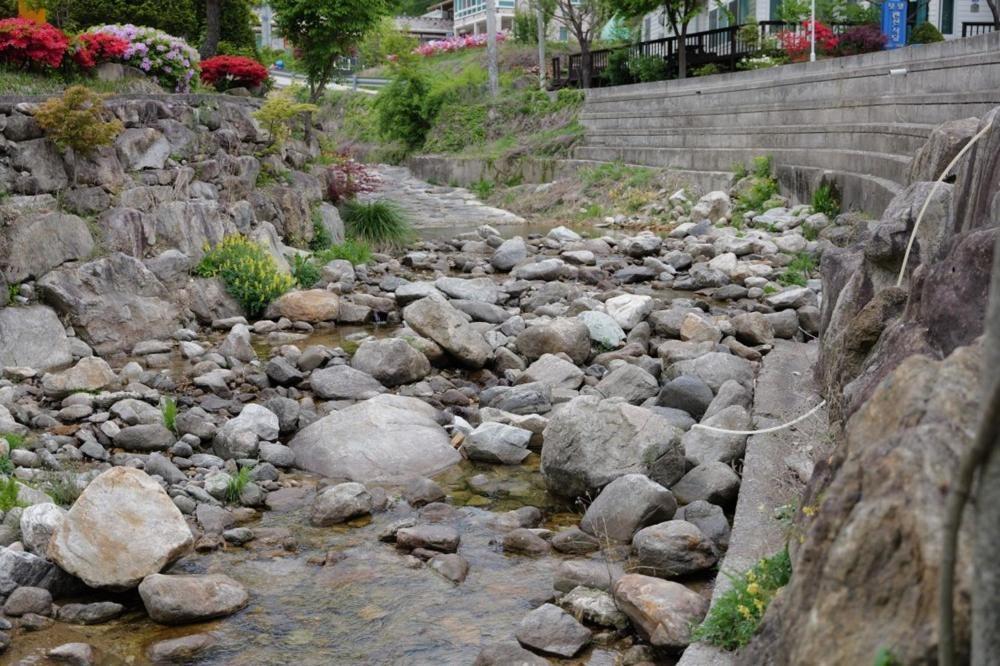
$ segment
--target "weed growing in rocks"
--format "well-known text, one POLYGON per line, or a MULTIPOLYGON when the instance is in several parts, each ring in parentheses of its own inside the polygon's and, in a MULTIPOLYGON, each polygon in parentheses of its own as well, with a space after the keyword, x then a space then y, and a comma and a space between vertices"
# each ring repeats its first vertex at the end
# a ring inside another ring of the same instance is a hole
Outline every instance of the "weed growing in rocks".
POLYGON ((810 274, 815 270, 816 266, 814 258, 810 255, 806 253, 799 253, 785 269, 778 278, 778 282, 785 286, 805 286, 810 274))
POLYGON ((0 439, 6 440, 11 450, 25 447, 26 437, 23 435, 12 433, 0 433, 0 439))
POLYGON ((24 506, 24 503, 19 500, 19 484, 12 476, 0 481, 0 511, 7 512, 14 508, 24 506))
POLYGON ((176 425, 177 407, 176 400, 172 397, 166 397, 161 404, 161 413, 164 427, 176 433, 176 425))
POLYGON ((12 474, 14 470, 14 466, 8 455, 0 456, 0 474, 8 476, 12 474))
POLYGON ((74 475, 70 473, 62 473, 49 479, 41 489, 57 504, 66 507, 72 506, 81 493, 81 491, 74 482, 74 475))
POLYGON ((251 480, 251 469, 248 467, 241 467, 238 472, 229 479, 226 489, 226 501, 231 504, 239 503, 240 497, 244 489, 251 480))
POLYGON ((769 558, 764 558, 748 571, 739 575, 726 574, 733 586, 717 601, 702 624, 694 630, 693 638, 727 650, 735 650, 747 644, 759 625, 768 605, 778 590, 789 582, 792 572, 791 562, 787 549, 769 558))
POLYGON ((62 150, 71 150, 74 157, 73 179, 75 183, 76 177, 75 159, 79 156, 89 155, 97 148, 111 144, 124 128, 122 122, 116 119, 105 120, 109 113, 105 107, 102 97, 85 86, 77 85, 67 89, 61 97, 50 98, 40 105, 34 116, 36 121, 50 139, 62 150))
POLYGON ((334 260, 345 260, 349 261, 354 265, 359 265, 364 264, 370 261, 372 252, 370 247, 362 241, 351 239, 347 239, 343 243, 332 245, 328 248, 316 253, 315 258, 322 266, 334 260))
POLYGON ((280 272, 270 254, 260 245, 240 235, 233 235, 226 238, 213 248, 209 249, 194 271, 201 277, 221 277, 229 293, 237 300, 250 316, 259 315, 272 300, 294 287, 293 278, 280 272))
POLYGON ((479 180, 471 185, 470 189, 476 194, 478 198, 483 200, 488 199, 491 194, 495 191, 496 185, 493 181, 487 180, 479 180))
POLYGON ((872 666, 899 666, 901 663, 896 657, 892 650, 882 647, 877 652, 872 666))
POLYGON ((312 211, 311 218, 313 229, 313 236, 309 243, 309 249, 315 252, 327 249, 333 244, 333 240, 326 226, 323 224, 321 214, 318 207, 314 207, 312 211))
POLYGON ((297 254, 292 258, 291 273, 297 285, 302 288, 309 288, 318 282, 321 273, 319 268, 309 257, 297 254))
POLYGON ((840 202, 840 197, 834 184, 824 183, 817 188, 813 195, 811 204, 812 208, 815 213, 822 213, 831 219, 839 215, 841 209, 840 202))
POLYGON ((348 235, 353 238, 362 240, 376 248, 393 248, 402 246, 412 238, 412 229, 408 220, 400 208, 390 201, 379 200, 370 202, 349 201, 344 205, 343 217, 348 235))
POLYGON ((13 284, 8 286, 8 301, 12 304, 16 304, 16 299, 20 294, 20 284, 13 284))

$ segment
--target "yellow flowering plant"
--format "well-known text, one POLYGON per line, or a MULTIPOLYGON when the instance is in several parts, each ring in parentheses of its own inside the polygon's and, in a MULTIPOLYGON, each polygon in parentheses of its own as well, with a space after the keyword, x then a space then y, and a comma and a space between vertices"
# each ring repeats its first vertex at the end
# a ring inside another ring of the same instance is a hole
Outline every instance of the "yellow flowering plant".
POLYGON ((206 253, 194 272, 203 277, 220 277, 226 285, 226 289, 241 305, 249 316, 259 316, 272 300, 291 289, 296 282, 292 276, 279 271, 276 262, 263 246, 239 234, 229 236, 212 248, 206 248, 206 253))

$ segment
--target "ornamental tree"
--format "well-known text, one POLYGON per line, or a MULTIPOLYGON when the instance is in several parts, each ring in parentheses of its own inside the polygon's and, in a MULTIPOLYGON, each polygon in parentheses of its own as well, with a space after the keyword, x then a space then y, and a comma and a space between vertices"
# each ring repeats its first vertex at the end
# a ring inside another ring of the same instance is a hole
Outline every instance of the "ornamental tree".
POLYGON ((272 0, 271 4, 276 14, 276 23, 281 34, 293 44, 299 52, 307 74, 311 101, 317 101, 332 78, 337 58, 348 55, 390 10, 387 0, 272 0))

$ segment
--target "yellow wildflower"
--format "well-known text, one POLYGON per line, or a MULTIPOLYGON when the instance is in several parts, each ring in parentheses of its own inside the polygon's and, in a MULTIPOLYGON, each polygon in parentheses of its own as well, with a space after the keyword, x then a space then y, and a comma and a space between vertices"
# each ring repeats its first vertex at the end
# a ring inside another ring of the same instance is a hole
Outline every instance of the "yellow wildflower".
POLYGON ((808 505, 803 507, 802 511, 805 516, 811 517, 817 513, 817 506, 808 505))
POLYGON ((741 604, 737 607, 737 611, 744 617, 742 618, 749 620, 751 617, 751 613, 750 609, 746 606, 741 604))
POLYGON ((747 587, 747 592, 752 596, 756 596, 760 591, 760 586, 755 582, 751 582, 747 587))

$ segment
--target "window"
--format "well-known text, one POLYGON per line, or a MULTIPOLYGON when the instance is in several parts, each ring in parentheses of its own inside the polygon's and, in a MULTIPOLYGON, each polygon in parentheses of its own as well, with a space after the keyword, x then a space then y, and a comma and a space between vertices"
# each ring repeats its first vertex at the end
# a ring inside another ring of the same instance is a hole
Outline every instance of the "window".
POLYGON ((779 17, 781 8, 782 0, 770 0, 769 17, 767 17, 771 20, 777 20, 779 17))
POLYGON ((563 26, 559 28, 559 40, 564 42, 568 41, 568 31, 567 27, 563 26))
POLYGON ((643 27, 644 40, 648 41, 652 39, 651 30, 651 17, 647 16, 644 21, 644 29, 643 27))
POLYGON ((709 30, 713 30, 719 27, 718 22, 718 10, 711 10, 709 13, 709 30))
POLYGON ((954 30, 954 0, 941 0, 942 4, 941 15, 941 32, 944 34, 952 34, 954 30))

